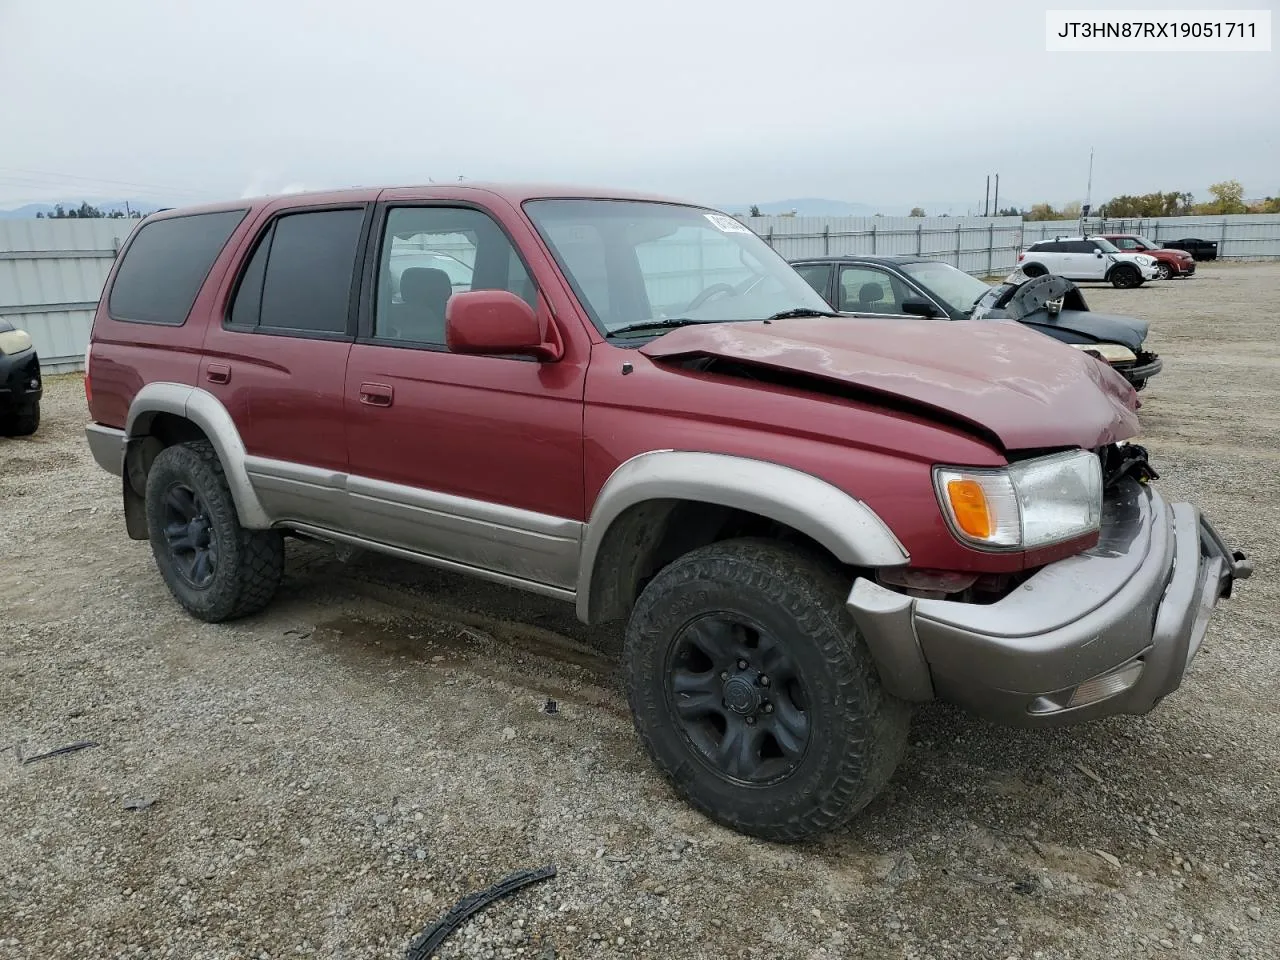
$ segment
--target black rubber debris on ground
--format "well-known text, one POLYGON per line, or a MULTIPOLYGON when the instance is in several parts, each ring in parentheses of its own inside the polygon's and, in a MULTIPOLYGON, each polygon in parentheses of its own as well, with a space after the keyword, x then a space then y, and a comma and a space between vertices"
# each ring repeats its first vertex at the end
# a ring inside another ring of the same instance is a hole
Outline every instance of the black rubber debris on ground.
POLYGON ((46 752, 29 757, 22 757, 20 746, 16 748, 19 760, 22 765, 27 765, 47 759, 80 751, 86 749, 99 746, 97 742, 87 741, 79 741, 46 752))
POLYGON ((427 960, 446 938, 474 914, 494 901, 510 895, 523 887, 555 876, 557 871, 555 865, 548 865, 540 868, 515 872, 485 890, 469 895, 452 908, 444 917, 415 936, 406 951, 405 960, 427 960))

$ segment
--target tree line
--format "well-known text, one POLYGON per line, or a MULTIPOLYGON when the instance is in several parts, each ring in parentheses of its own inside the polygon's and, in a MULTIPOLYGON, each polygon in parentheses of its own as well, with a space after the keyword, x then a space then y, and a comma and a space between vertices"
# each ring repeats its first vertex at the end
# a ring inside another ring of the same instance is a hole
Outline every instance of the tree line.
MULTIPOLYGON (((1110 199, 1091 211, 1091 215, 1111 219, 1171 216, 1257 214, 1280 214, 1280 197, 1269 197, 1249 202, 1244 199, 1242 186, 1238 180, 1228 180, 1209 186, 1210 200, 1198 203, 1190 192, 1156 192, 1140 195, 1121 195, 1110 199)), ((1035 204, 1028 210, 1014 212, 1031 221, 1076 219, 1082 210, 1078 202, 1056 209, 1047 203, 1035 204)))
POLYGON ((43 219, 95 219, 99 218, 116 219, 141 219, 143 215, 140 211, 125 211, 117 210, 105 211, 86 202, 82 202, 78 208, 65 209, 62 204, 56 204, 53 211, 47 214, 42 211, 36 213, 36 217, 43 219))

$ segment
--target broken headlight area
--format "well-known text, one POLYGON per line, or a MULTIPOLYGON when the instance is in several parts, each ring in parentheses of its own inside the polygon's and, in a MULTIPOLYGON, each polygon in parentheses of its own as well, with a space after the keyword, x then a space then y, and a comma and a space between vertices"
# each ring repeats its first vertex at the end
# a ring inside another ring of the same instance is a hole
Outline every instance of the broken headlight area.
POLYGON ((1104 496, 1114 490, 1124 478, 1130 477, 1144 484, 1159 478, 1158 472, 1151 466, 1147 449, 1141 445, 1129 442, 1121 442, 1107 445, 1096 450, 1102 469, 1104 496))

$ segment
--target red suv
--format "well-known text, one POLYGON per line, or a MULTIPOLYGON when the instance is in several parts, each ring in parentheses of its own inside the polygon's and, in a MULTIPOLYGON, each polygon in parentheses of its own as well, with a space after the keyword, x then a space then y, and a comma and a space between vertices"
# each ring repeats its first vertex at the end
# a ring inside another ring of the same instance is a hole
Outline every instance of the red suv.
POLYGON ((1132 253, 1143 253, 1154 258, 1161 279, 1170 279, 1176 277, 1189 277, 1196 272, 1196 264, 1192 254, 1182 250, 1165 248, 1139 235, 1123 234, 1102 235, 1122 251, 1132 253))
POLYGON ((127 535, 149 540, 160 574, 179 603, 201 620, 220 621, 262 610, 282 579, 286 536, 370 548, 565 600, 585 622, 625 621, 625 678, 638 732, 658 765, 693 804, 727 825, 763 837, 791 841, 845 822, 883 788, 905 748, 911 704, 941 697, 999 721, 1035 727, 1148 710, 1179 685, 1217 603, 1250 568, 1191 504, 1164 501, 1136 435, 1135 392, 1103 363, 1017 324, 839 317, 777 253, 739 222, 714 210, 633 195, 470 185, 299 195, 164 212, 142 222, 115 261, 95 318, 87 364, 88 442, 98 463, 120 477, 127 535))

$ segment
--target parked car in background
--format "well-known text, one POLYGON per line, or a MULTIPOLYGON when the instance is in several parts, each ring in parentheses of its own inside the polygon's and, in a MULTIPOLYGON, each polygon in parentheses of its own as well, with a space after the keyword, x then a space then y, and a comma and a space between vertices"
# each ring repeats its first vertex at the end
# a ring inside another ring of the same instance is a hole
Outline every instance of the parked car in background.
POLYGON ((1212 261, 1218 259, 1218 242, 1192 238, 1185 238, 1180 240, 1162 241, 1163 247, 1169 249, 1182 250, 1190 253, 1195 261, 1212 261))
POLYGON ((1181 683, 1217 605, 1251 569, 1192 504, 1166 502, 1137 435, 1136 394, 1112 369, 1019 325, 896 318, 841 319, 781 257, 743 224, 715 210, 632 194, 471 184, 297 194, 165 212, 141 223, 114 261, 95 315, 86 359, 87 443, 97 463, 120 479, 125 534, 149 542, 158 572, 176 601, 201 621, 221 622, 265 608, 283 578, 285 535, 379 551, 567 601, 585 623, 625 622, 624 679, 639 738, 678 792, 717 821, 758 837, 791 842, 845 824, 884 788, 906 748, 912 703, 942 698, 1001 722, 1037 728, 1150 710, 1181 683), (399 302, 390 295, 394 241, 465 236, 474 273, 465 291, 402 280, 399 302))
POLYGON ((37 432, 40 421, 40 403, 42 391, 42 378, 38 354, 28 333, 16 327, 11 321, 0 316, 0 436, 27 436, 37 432))
POLYGON ((1057 284, 1046 287, 1019 272, 995 287, 944 262, 913 256, 838 256, 792 260, 793 267, 838 312, 870 316, 913 316, 952 320, 981 319, 1012 319, 1069 345, 1095 353, 1139 390, 1163 367, 1159 358, 1144 347, 1150 324, 1135 318, 1090 312, 1074 282, 1056 276, 1057 284), (1045 289, 1054 291, 1052 296, 1044 296, 1045 289))
POLYGON ((1130 234, 1103 234, 1103 238, 1107 239, 1122 251, 1144 253, 1156 259, 1156 266, 1162 280, 1177 277, 1188 277, 1194 274, 1196 269, 1195 260, 1191 254, 1183 250, 1162 247, 1142 236, 1130 234))
POLYGON ((1106 281, 1119 288, 1137 287, 1160 276, 1155 259, 1147 254, 1122 252, 1109 241, 1099 237, 1058 237, 1053 240, 1042 240, 1034 243, 1017 257, 1018 265, 1025 275, 1031 277, 1047 274, 1055 274, 1076 281, 1106 281))

